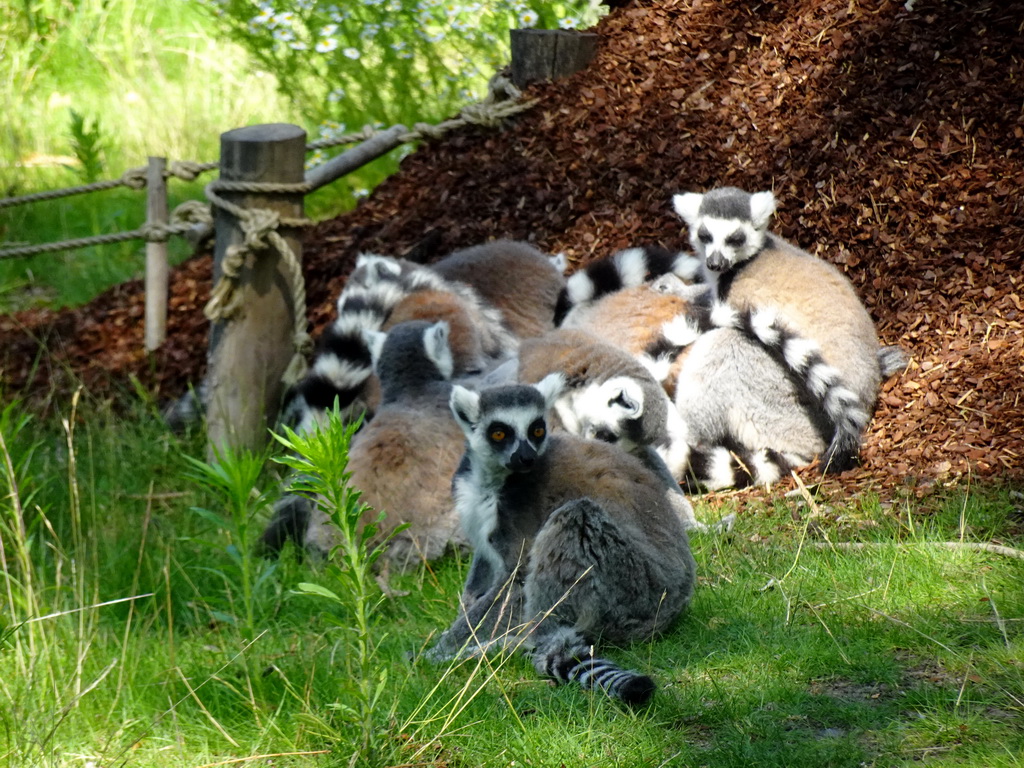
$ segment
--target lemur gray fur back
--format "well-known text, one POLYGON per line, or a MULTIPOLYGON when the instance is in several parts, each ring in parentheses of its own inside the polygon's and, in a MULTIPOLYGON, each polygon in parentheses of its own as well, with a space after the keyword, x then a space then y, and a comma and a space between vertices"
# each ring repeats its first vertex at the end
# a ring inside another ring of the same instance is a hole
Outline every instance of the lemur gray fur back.
POLYGON ((483 651, 491 645, 524 647, 531 653, 536 670, 561 682, 575 681, 633 704, 645 703, 655 688, 651 679, 593 656, 592 644, 602 639, 621 642, 645 639, 665 629, 688 604, 695 585, 695 567, 682 521, 669 501, 665 479, 613 445, 547 432, 546 414, 564 387, 561 375, 555 373, 534 386, 495 387, 478 394, 458 386, 452 390, 451 409, 466 436, 466 451, 452 486, 463 529, 475 552, 459 616, 428 654, 435 661, 483 651))
MULTIPOLYGON (((453 363, 446 324, 417 321, 400 324, 387 333, 365 332, 365 341, 381 384, 381 405, 374 419, 354 436, 350 447, 348 466, 351 487, 362 491, 361 501, 373 507, 365 523, 383 511, 386 515, 378 527, 382 536, 391 534, 400 523, 409 525, 388 542, 387 559, 401 569, 441 556, 451 545, 462 543, 450 492, 450 482, 462 454, 464 437, 448 411, 453 363)), ((337 534, 326 514, 311 502, 296 501, 296 497, 287 497, 276 507, 276 514, 263 538, 267 549, 279 548, 288 534, 310 551, 325 556, 337 541, 337 534)))

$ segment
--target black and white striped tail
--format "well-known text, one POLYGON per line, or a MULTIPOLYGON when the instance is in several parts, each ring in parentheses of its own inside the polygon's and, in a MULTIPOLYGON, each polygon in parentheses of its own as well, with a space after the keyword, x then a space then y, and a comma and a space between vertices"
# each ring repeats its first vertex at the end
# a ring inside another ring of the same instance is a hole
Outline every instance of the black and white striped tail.
POLYGON ((769 485, 778 481, 790 470, 791 464, 783 454, 769 449, 750 449, 728 440, 721 445, 711 446, 696 446, 691 448, 688 468, 681 485, 689 492, 697 492, 701 490, 718 490, 726 488, 742 488, 760 485, 769 485))
POLYGON ((737 311, 725 304, 719 304, 711 312, 712 321, 716 326, 734 328, 765 349, 782 368, 794 385, 798 399, 821 438, 828 446, 821 458, 823 469, 827 472, 842 472, 857 464, 861 435, 870 418, 857 397, 845 384, 838 370, 826 363, 816 341, 797 335, 779 322, 773 312, 765 310, 737 311))
POLYGON ((380 331, 398 304, 413 293, 424 290, 445 291, 458 294, 466 301, 475 303, 486 322, 481 330, 486 352, 496 356, 512 343, 497 311, 482 305, 482 301, 469 286, 448 281, 428 268, 408 261, 372 254, 359 255, 356 265, 337 301, 337 318, 319 337, 313 362, 308 373, 285 394, 280 422, 300 432, 309 431, 335 403, 344 410, 356 401, 373 372, 371 355, 363 331, 380 331))
POLYGON ((566 316, 573 308, 624 288, 634 287, 664 274, 673 273, 687 280, 693 279, 698 273, 700 261, 688 253, 677 253, 655 246, 645 246, 625 249, 605 258, 593 262, 569 277, 558 298, 555 311, 555 325, 560 325, 566 316))
POLYGON ((631 706, 641 706, 648 702, 656 689, 654 681, 649 677, 634 671, 623 669, 607 659, 593 656, 588 649, 581 649, 580 653, 569 655, 562 653, 550 653, 539 659, 535 659, 535 664, 542 673, 554 679, 560 684, 577 683, 584 689, 601 690, 613 698, 619 699, 631 706))
POLYGON ((359 289, 347 296, 343 294, 338 300, 339 314, 335 322, 325 330, 318 340, 317 347, 313 362, 305 377, 290 388, 285 394, 280 421, 300 433, 311 431, 322 415, 337 404, 340 409, 348 408, 360 394, 373 371, 371 354, 363 334, 364 330, 380 330, 394 306, 387 301, 387 297, 373 290, 359 289))

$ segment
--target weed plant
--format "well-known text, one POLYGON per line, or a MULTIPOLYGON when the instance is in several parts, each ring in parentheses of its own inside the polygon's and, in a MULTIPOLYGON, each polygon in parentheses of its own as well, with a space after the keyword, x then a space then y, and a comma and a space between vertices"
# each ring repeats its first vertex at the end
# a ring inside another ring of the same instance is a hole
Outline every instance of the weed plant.
MULTIPOLYGON (((698 504, 699 516, 739 512, 733 532, 692 537, 701 580, 692 607, 664 637, 606 652, 621 663, 652 673, 660 687, 650 707, 635 712, 574 686, 552 687, 521 657, 475 659, 435 666, 417 658, 454 616, 468 562, 456 556, 392 578, 393 597, 382 599, 370 571, 372 550, 353 547, 332 565, 302 561, 289 550, 274 564, 255 558, 249 548, 282 481, 279 466, 258 456, 226 455, 201 469, 202 435, 169 436, 147 407, 117 417, 84 394, 54 421, 42 420, 11 404, 0 415, 0 766, 143 766, 237 764, 264 755, 276 765, 571 766, 659 765, 778 766, 1019 765, 1024 746, 1024 560, 956 545, 995 540, 1017 549, 1024 545, 1019 492, 1010 486, 961 486, 922 500, 811 497, 811 502, 698 504)), ((305 454, 311 464, 300 466, 306 491, 340 503, 339 528, 363 515, 342 483, 344 434, 333 433, 305 454)))

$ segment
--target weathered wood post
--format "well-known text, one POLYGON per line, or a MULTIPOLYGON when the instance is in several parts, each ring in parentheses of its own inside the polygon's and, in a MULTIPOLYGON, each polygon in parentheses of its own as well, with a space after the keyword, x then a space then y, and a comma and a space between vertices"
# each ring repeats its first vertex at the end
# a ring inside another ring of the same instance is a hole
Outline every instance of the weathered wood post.
MULTIPOLYGON (((144 345, 147 353, 157 349, 163 342, 166 336, 169 268, 167 254, 167 238, 146 241, 145 298, 145 322, 144 345)), ((166 158, 150 156, 148 160, 147 177, 147 224, 166 226, 169 218, 167 186, 165 174, 166 158)))
MULTIPOLYGON (((282 376, 293 354, 294 308, 291 285, 279 254, 272 247, 247 256, 236 287, 237 311, 226 321, 214 322, 211 327, 208 365, 208 442, 211 452, 227 447, 259 450, 267 441, 267 430, 275 418, 282 391, 282 376)), ((221 135, 220 181, 303 183, 306 134, 302 128, 289 124, 268 124, 235 129, 221 135)), ((248 209, 269 208, 285 218, 303 217, 302 193, 238 193, 218 191, 225 200, 248 209)), ((228 248, 245 240, 236 218, 217 207, 215 218, 215 247, 214 286, 220 278, 228 248)), ((299 258, 302 247, 295 231, 283 228, 279 231, 299 258)))
POLYGON ((586 67, 595 56, 599 36, 593 33, 570 30, 551 30, 527 28, 510 30, 512 81, 519 89, 537 80, 554 80, 568 76, 586 67))

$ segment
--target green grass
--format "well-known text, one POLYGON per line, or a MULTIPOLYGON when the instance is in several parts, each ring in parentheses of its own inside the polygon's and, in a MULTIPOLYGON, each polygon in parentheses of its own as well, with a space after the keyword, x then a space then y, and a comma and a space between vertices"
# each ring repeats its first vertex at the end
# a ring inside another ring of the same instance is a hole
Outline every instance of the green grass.
MULTIPOLYGON (((243 49, 216 36, 208 16, 193 2, 152 3, 141 0, 84 0, 70 4, 43 1, 13 5, 0 12, 0 105, 6 118, 0 126, 0 198, 83 184, 83 170, 72 144, 71 110, 98 126, 100 179, 117 179, 126 169, 145 165, 149 154, 171 160, 216 161, 220 133, 243 125, 265 122, 301 122, 301 118, 279 93, 275 78, 253 70, 243 49)), ((61 306, 82 304, 106 287, 142 274, 144 243, 136 242, 0 262, 0 312, 35 306, 61 306)), ((145 193, 122 189, 0 210, 0 246, 18 246, 135 229, 145 220, 145 193)), ((184 200, 201 198, 201 184, 171 180, 171 207, 184 200)), ((174 238, 170 246, 174 263, 188 256, 185 242, 174 238)))
MULTIPOLYGON (((451 620, 467 563, 455 557, 393 580, 410 594, 382 603, 372 629, 376 664, 389 675, 385 694, 374 711, 374 753, 360 765, 517 766, 525 765, 890 766, 925 761, 939 765, 1012 766, 1024 752, 1024 561, 976 551, 935 546, 935 542, 997 539, 1021 547, 1019 503, 1009 487, 950 488, 931 502, 818 499, 814 510, 788 501, 742 508, 733 533, 693 537, 701 580, 692 608, 665 637, 608 652, 615 659, 651 673, 661 685, 652 705, 639 713, 571 687, 556 688, 537 677, 525 658, 473 660, 446 668, 410 660, 451 620), (828 539, 873 542, 859 551, 819 545, 828 539)), ((360 747, 350 712, 357 682, 346 675, 353 651, 352 614, 345 604, 297 593, 303 581, 337 590, 328 572, 287 555, 278 563, 255 561, 248 592, 238 577, 239 528, 191 509, 218 509, 218 497, 194 482, 185 455, 202 456, 201 435, 169 437, 144 407, 130 418, 116 418, 86 401, 66 417, 75 430, 30 420, 20 427, 15 406, 0 419, 5 470, 0 505, 4 558, 0 583, 0 766, 65 765, 203 765, 264 754, 323 752, 274 758, 276 765, 345 766, 360 747), (23 543, 15 527, 15 501, 25 510, 28 537, 23 543)), ((257 492, 277 487, 279 468, 270 464, 256 483, 257 492)))

